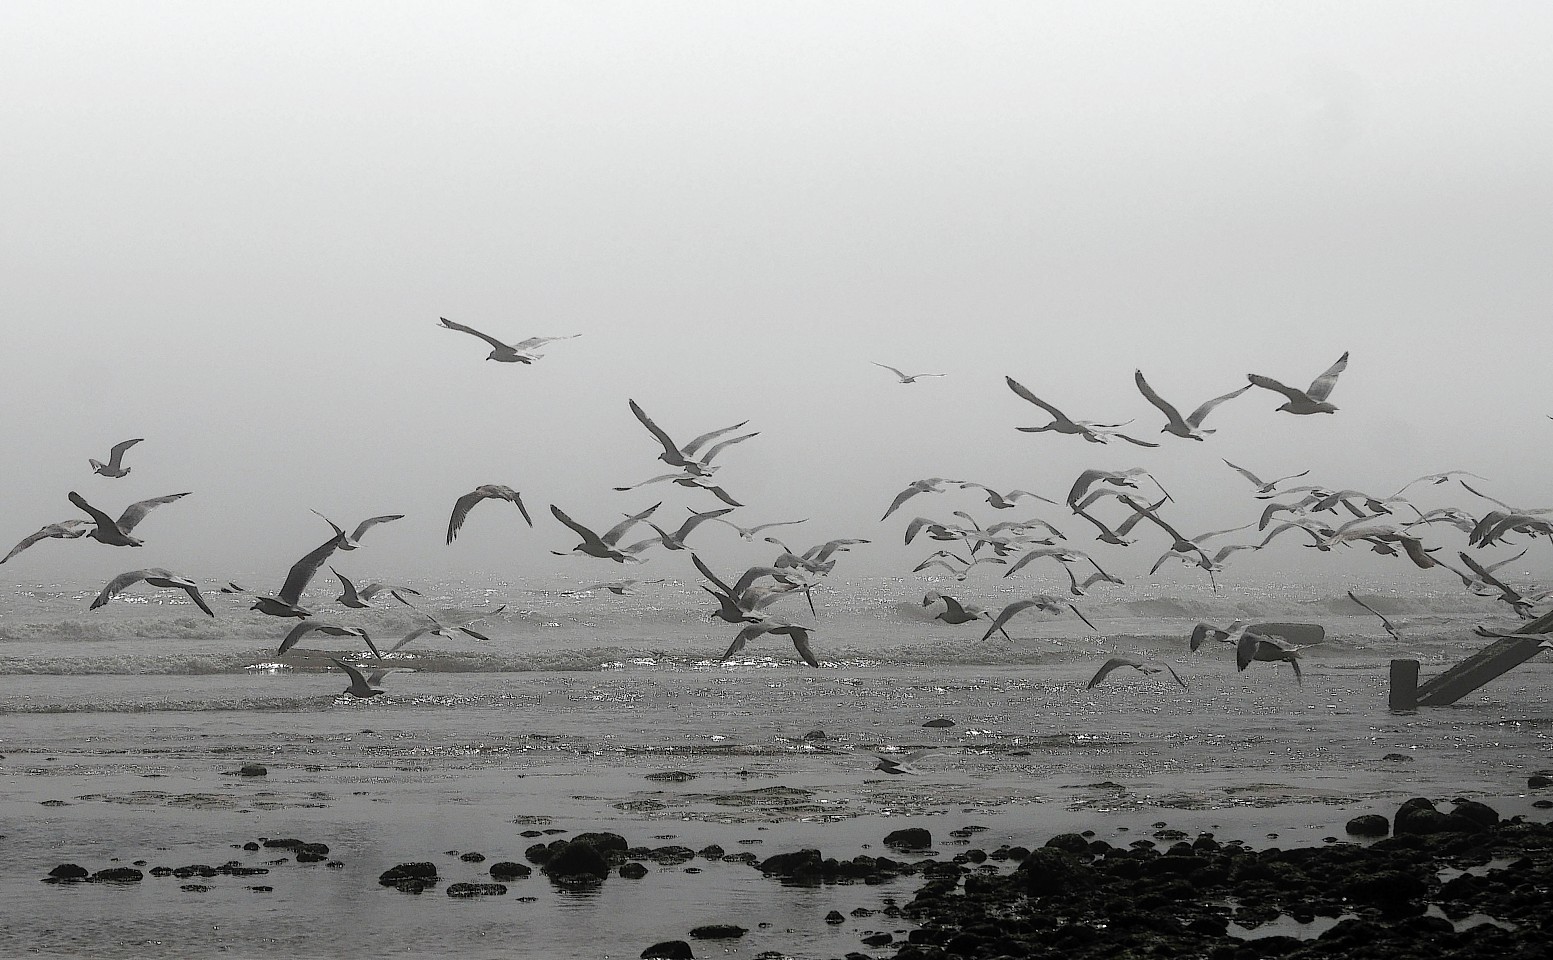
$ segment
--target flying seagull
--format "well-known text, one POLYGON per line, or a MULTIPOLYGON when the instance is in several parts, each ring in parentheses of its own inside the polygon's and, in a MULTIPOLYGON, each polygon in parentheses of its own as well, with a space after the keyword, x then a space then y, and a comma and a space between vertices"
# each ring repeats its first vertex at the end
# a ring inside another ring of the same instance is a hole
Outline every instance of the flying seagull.
POLYGON ((455 623, 451 622, 445 623, 425 610, 413 605, 396 591, 391 591, 392 595, 401 602, 415 610, 430 621, 430 625, 420 627, 407 634, 389 649, 388 653, 394 653, 416 638, 428 634, 440 636, 446 639, 456 639, 460 633, 476 640, 489 642, 490 638, 484 634, 473 629, 471 625, 501 613, 505 608, 505 603, 493 610, 455 623))
POLYGON ((1001 630, 1012 617, 1032 607, 1048 613, 1060 613, 1063 606, 1071 610, 1093 629, 1098 629, 1076 607, 1056 597, 1047 595, 1039 595, 1009 603, 993 621, 992 625, 983 636, 983 640, 989 639, 993 633, 1001 630))
POLYGON ((1361 607, 1381 621, 1384 628, 1391 637, 1399 641, 1403 641, 1403 638, 1395 625, 1386 617, 1368 604, 1361 600, 1351 590, 1347 592, 1348 597, 1361 607))
POLYGON ((313 620, 305 620, 292 628, 283 639, 276 655, 284 654, 306 635, 315 631, 334 636, 355 636, 364 641, 375 656, 381 658, 381 654, 364 629, 341 626, 313 620))
POLYGON ((1270 636, 1254 633, 1248 630, 1242 633, 1236 645, 1236 660, 1238 670, 1242 672, 1254 661, 1275 662, 1281 661, 1290 663, 1297 681, 1302 683, 1302 675, 1299 663, 1299 647, 1270 636))
POLYGON ((942 377, 947 375, 940 373, 929 373, 907 374, 898 369, 888 365, 870 361, 875 365, 890 371, 899 378, 900 383, 907 384, 916 382, 919 378, 928 377, 942 377))
POLYGON ((749 640, 767 633, 783 634, 790 637, 799 656, 809 665, 816 668, 820 665, 809 644, 810 629, 778 617, 759 615, 751 623, 747 621, 721 659, 725 661, 742 650, 749 640))
POLYGON ((1038 427, 1017 427, 1020 432, 1045 432, 1050 431, 1065 434, 1082 436, 1088 442, 1105 443, 1114 436, 1136 445, 1147 447, 1158 447, 1157 443, 1139 440, 1114 430, 1126 423, 1102 424, 1090 421, 1075 421, 1053 406, 1040 399, 1011 377, 1006 376, 1005 380, 1010 389, 1018 396, 1039 407, 1054 418, 1051 423, 1038 427))
POLYGON ((111 448, 109 461, 105 463, 89 458, 89 463, 95 474, 111 478, 121 478, 131 473, 131 468, 121 466, 122 457, 129 448, 138 443, 142 442, 144 438, 138 438, 120 442, 111 448))
POLYGON ((682 447, 676 444, 668 434, 654 422, 634 400, 628 399, 628 405, 633 414, 661 445, 664 449, 657 459, 691 474, 708 477, 717 468, 710 464, 715 455, 726 447, 758 435, 753 433, 722 440, 708 449, 704 456, 696 457, 704 445, 746 425, 747 421, 710 431, 697 437, 682 447))
POLYGON ((482 339, 494 348, 486 359, 500 362, 529 364, 542 356, 534 351, 539 347, 550 342, 563 339, 570 339, 581 335, 577 334, 564 337, 534 337, 508 345, 489 335, 464 325, 456 323, 445 318, 439 318, 444 328, 469 334, 482 339))
POLYGON ((1145 674, 1167 672, 1184 689, 1188 687, 1185 681, 1167 664, 1156 664, 1123 657, 1113 657, 1105 662, 1087 684, 1085 689, 1091 689, 1103 682, 1113 671, 1122 667, 1131 667, 1145 674))
MULTIPOLYGON (((571 518, 552 503, 550 509, 553 516, 582 537, 582 541, 569 552, 577 553, 602 559, 609 559, 620 563, 640 562, 640 558, 617 548, 618 541, 630 527, 646 519, 660 506, 661 502, 640 513, 628 516, 601 536, 571 518)), ((551 551, 557 555, 564 556, 567 552, 551 551)))
POLYGON ((1251 472, 1226 460, 1222 461, 1244 477, 1257 487, 1256 495, 1265 495, 1273 493, 1278 484, 1288 480, 1300 478, 1310 473, 1309 468, 1299 473, 1269 481, 1264 481, 1251 472))
POLYGON ((183 590, 202 611, 211 617, 215 615, 202 596, 196 583, 190 579, 161 568, 147 568, 123 573, 113 578, 91 603, 89 609, 96 609, 105 605, 116 595, 134 584, 143 581, 151 586, 183 590))
POLYGON ((761 524, 746 528, 720 517, 711 517, 716 521, 729 526, 738 532, 742 539, 753 542, 756 534, 763 530, 777 526, 790 525, 806 522, 807 518, 796 521, 786 521, 761 524))
POLYGON ((257 595, 250 609, 272 616, 302 618, 311 617, 313 612, 300 606, 301 595, 319 569, 338 547, 342 535, 337 534, 299 559, 290 569, 281 589, 275 595, 257 595))
MULTIPOLYGON (((457 535, 470 511, 480 502, 487 499, 497 499, 509 501, 515 504, 529 526, 533 526, 531 518, 523 503, 519 492, 507 486, 489 484, 480 486, 458 498, 451 513, 446 539, 447 544, 451 544, 457 535)), ((362 531, 358 527, 357 536, 362 531)))
POLYGON ((136 502, 127 507, 117 520, 89 504, 77 493, 73 491, 68 494, 69 502, 91 515, 96 527, 86 535, 106 545, 140 547, 142 541, 130 535, 132 531, 154 507, 172 502, 190 494, 186 492, 136 502))
POLYGON ((362 674, 360 670, 341 660, 331 658, 333 663, 346 673, 350 679, 350 684, 343 693, 358 699, 365 699, 384 694, 383 690, 372 686, 371 683, 382 682, 383 672, 374 672, 370 680, 362 674))
POLYGON ((1163 399, 1150 387, 1140 370, 1135 370, 1135 382, 1142 395, 1166 416, 1167 424, 1161 431, 1183 438, 1201 441, 1215 431, 1201 426, 1206 416, 1219 405, 1242 394, 1251 388, 1250 383, 1231 392, 1205 402, 1184 420, 1173 405, 1163 399))
POLYGON ((1286 397, 1288 401, 1275 409, 1298 415, 1308 415, 1322 413, 1334 413, 1338 408, 1327 401, 1339 376, 1346 367, 1349 355, 1346 350, 1339 359, 1304 390, 1293 388, 1267 377, 1255 374, 1247 374, 1251 384, 1280 393, 1286 397))
POLYGON ((334 529, 340 540, 338 549, 348 551, 356 549, 359 545, 361 537, 373 526, 403 518, 404 515, 388 515, 369 518, 360 522, 351 534, 346 534, 343 528, 316 510, 312 510, 316 514, 334 529))
POLYGON ((959 482, 939 477, 933 477, 915 481, 910 484, 896 496, 882 517, 881 521, 887 518, 907 500, 921 493, 944 492, 943 484, 959 482))
POLYGON ((342 591, 335 601, 347 607, 358 609, 367 608, 374 597, 390 590, 403 594, 419 596, 419 591, 406 587, 395 587, 379 582, 372 583, 358 589, 352 581, 331 566, 331 571, 341 583, 342 591))
POLYGON ((41 540, 50 538, 73 539, 87 535, 94 528, 91 520, 71 519, 58 523, 48 524, 19 542, 4 558, 0 558, 0 565, 41 540))

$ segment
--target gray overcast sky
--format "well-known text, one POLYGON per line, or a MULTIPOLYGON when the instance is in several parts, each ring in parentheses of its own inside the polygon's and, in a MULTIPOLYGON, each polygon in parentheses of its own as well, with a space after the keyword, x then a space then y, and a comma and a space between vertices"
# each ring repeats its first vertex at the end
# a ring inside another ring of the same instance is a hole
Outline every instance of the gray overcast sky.
MULTIPOLYGON (((115 512, 130 500, 188 489, 196 494, 147 519, 138 552, 85 542, 41 544, 0 569, 3 581, 102 576, 153 563, 212 578, 282 571, 327 532, 309 506, 342 520, 399 511, 408 519, 374 531, 351 571, 612 579, 616 566, 547 554, 575 541, 546 515, 549 502, 599 527, 662 496, 665 516, 716 502, 678 487, 621 495, 608 488, 661 473, 652 442, 625 407, 631 396, 681 438, 747 418, 763 435, 726 453, 722 475, 747 523, 810 517, 794 545, 845 535, 896 543, 906 518, 973 505, 966 497, 920 498, 885 525, 877 517, 907 481, 938 474, 1060 495, 1081 468, 1147 465, 1173 488, 1188 532, 1251 520, 1257 506, 1220 456, 1269 474, 1314 467, 1313 480, 1388 493, 1421 473, 1468 468, 1511 503, 1545 504, 1553 436, 1547 374, 1553 282, 1553 8, 1543 4, 1313 3, 224 4, 8 3, 0 7, 0 219, 5 544, 71 515, 69 489, 115 512), (1301 385, 1351 350, 1332 418, 1274 414, 1279 397, 1257 389, 1216 412, 1217 437, 1148 450, 1012 431, 1046 419, 1002 385, 1009 374, 1077 418, 1161 424, 1130 382, 1135 367, 1186 409, 1259 373, 1301 385), (441 544, 452 499, 480 483, 507 483, 525 492, 537 529, 488 504, 452 547, 441 544), (530 367, 486 363, 480 342, 436 327, 442 315, 505 338, 582 333, 530 367), (85 461, 136 435, 128 479, 92 477, 85 461), (903 387, 869 361, 950 375, 903 387)), ((902 572, 929 550, 878 548, 851 563, 856 573, 902 572)), ((727 563, 764 559, 725 529, 705 531, 706 550, 727 563)), ((1264 573, 1311 559, 1292 546, 1246 563, 1264 573)), ((688 575, 682 557, 663 557, 650 575, 688 575)), ((1460 489, 1419 499, 1477 505, 1460 489)), ((1150 563, 1161 543, 1117 565, 1150 563)))

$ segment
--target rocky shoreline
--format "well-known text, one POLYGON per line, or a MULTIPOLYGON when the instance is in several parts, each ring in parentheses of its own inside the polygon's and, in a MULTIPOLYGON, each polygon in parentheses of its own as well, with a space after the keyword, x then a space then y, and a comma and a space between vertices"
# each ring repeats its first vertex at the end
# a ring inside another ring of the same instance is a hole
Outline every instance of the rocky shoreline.
MULTIPOLYGON (((889 853, 837 859, 810 847, 766 856, 709 845, 632 846, 622 835, 599 831, 547 838, 564 830, 524 831, 533 841, 519 862, 448 850, 462 871, 478 870, 489 877, 451 883, 441 889, 451 898, 505 897, 511 885, 538 874, 560 888, 580 893, 614 878, 640 882, 656 868, 698 873, 716 863, 748 868, 784 885, 814 887, 920 878, 922 885, 908 903, 887 898, 876 922, 872 910, 830 911, 823 923, 880 923, 890 930, 859 929, 859 950, 846 953, 847 960, 1030 957, 1200 957, 1229 960, 1269 957, 1491 957, 1500 960, 1546 956, 1553 925, 1547 906, 1553 887, 1553 825, 1505 818, 1483 803, 1462 799, 1444 810, 1419 797, 1403 804, 1391 818, 1370 814, 1347 821, 1348 842, 1330 836, 1321 846, 1262 849, 1165 828, 1119 847, 1091 832, 1059 834, 1033 850, 1006 844, 989 850, 972 846, 976 825, 950 831, 941 842, 965 846, 951 857, 934 852, 931 832, 918 826, 894 831, 882 840, 889 853)), ((97 871, 62 863, 43 878, 46 883, 134 884, 148 876, 178 879, 184 892, 203 892, 202 880, 266 877, 250 891, 270 892, 269 870, 289 862, 346 871, 324 844, 292 839, 267 839, 232 845, 247 852, 289 855, 248 866, 235 859, 218 866, 111 866, 97 871)), ((758 920, 731 916, 728 922, 695 927, 682 938, 629 948, 645 958, 693 958, 693 942, 740 940, 758 920)), ((434 891, 445 880, 433 860, 400 863, 379 874, 379 885, 410 895, 434 891)))
MULTIPOLYGON (((1421 797, 1403 803, 1391 820, 1389 835, 1368 844, 1336 841, 1310 848, 1256 850, 1237 843, 1220 843, 1207 833, 1161 846, 1145 839, 1122 848, 1077 833, 1055 836, 1004 877, 968 873, 931 879, 903 911, 920 925, 894 953, 895 959, 990 958, 1206 957, 1215 960, 1338 958, 1492 957, 1501 960, 1544 958, 1553 939, 1553 916, 1547 911, 1553 884, 1553 827, 1516 818, 1505 820, 1485 804, 1462 800, 1443 813, 1430 801, 1421 797), (1289 930, 1290 922, 1306 936, 1256 933, 1267 925, 1289 930)), ((1383 817, 1350 820, 1350 834, 1373 832, 1383 817)))

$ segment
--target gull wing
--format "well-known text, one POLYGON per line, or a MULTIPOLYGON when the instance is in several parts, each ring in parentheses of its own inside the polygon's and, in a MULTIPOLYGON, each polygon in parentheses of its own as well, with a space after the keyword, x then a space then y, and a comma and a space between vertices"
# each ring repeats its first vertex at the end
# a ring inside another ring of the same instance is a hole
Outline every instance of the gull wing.
POLYGON ((1135 371, 1135 384, 1146 399, 1163 413, 1171 425, 1180 428, 1187 428, 1187 422, 1183 420, 1175 407, 1157 394, 1148 383, 1140 369, 1135 371))
POLYGON ((719 452, 727 447, 759 435, 758 431, 720 441, 710 448, 700 462, 704 465, 709 465, 719 452))
POLYGON ((293 565, 277 595, 279 599, 294 606, 300 601, 301 595, 318 570, 339 546, 342 537, 336 535, 312 550, 293 565))
POLYGON ((698 556, 692 552, 691 557, 693 563, 703 576, 723 594, 730 597, 734 595, 732 588, 710 570, 698 556))
POLYGON ((908 380, 908 375, 898 369, 888 365, 872 361, 870 362, 875 365, 890 371, 903 381, 908 380))
POLYGON ((737 653, 743 650, 748 641, 753 638, 769 631, 769 625, 755 623, 745 626, 736 636, 721 659, 725 661, 737 653))
POLYGON ((1248 374, 1248 379, 1251 384, 1280 393, 1293 402, 1305 402, 1313 399, 1303 392, 1294 388, 1289 387, 1273 379, 1257 374, 1248 374))
POLYGON ((389 522, 403 518, 404 515, 386 515, 366 519, 359 523, 349 538, 353 541, 359 541, 368 529, 378 524, 389 522))
POLYGON ((110 451, 110 460, 108 466, 116 470, 120 468, 121 464, 121 460, 124 452, 137 443, 142 442, 144 438, 135 438, 137 439, 126 440, 114 445, 110 451))
POLYGON ((664 448, 663 460, 671 465, 684 467, 689 461, 681 450, 666 433, 660 428, 656 424, 634 400, 628 400, 628 404, 632 412, 642 424, 658 441, 664 448))
POLYGON ((1403 640, 1394 624, 1385 616, 1363 601, 1350 590, 1346 592, 1350 599, 1374 616, 1379 619, 1388 634, 1399 641, 1403 640))
POLYGON ((133 584, 143 581, 149 576, 168 573, 156 567, 125 572, 111 579, 89 606, 89 609, 96 609, 105 605, 115 596, 133 584))
POLYGON ((1006 376, 1005 380, 1010 389, 1023 399, 1043 409, 1057 420, 1070 423, 1071 419, 1056 408, 1038 398, 1025 387, 1010 377, 1006 376))
POLYGON ((508 345, 487 334, 470 327, 452 321, 442 316, 439 320, 444 328, 466 333, 480 338, 495 348, 503 350, 511 349, 508 345))
POLYGON ((114 529, 117 525, 114 520, 102 511, 88 504, 78 493, 72 491, 67 495, 70 502, 90 515, 93 521, 98 527, 106 529, 114 529))
POLYGON ((1240 474, 1252 483, 1260 488, 1267 485, 1261 479, 1247 469, 1236 465, 1226 459, 1222 459, 1224 463, 1240 474))
MULTIPOLYGON (((750 421, 746 420, 730 426, 709 431, 691 440, 681 451, 686 457, 693 456, 705 444, 716 438, 745 426, 750 421)), ((705 462, 710 461, 711 453, 702 461, 705 462)), ((753 433, 748 436, 758 435, 753 433)))
POLYGON ((681 542, 698 526, 705 521, 718 518, 733 511, 731 507, 711 511, 694 513, 682 523, 677 532, 673 535, 673 539, 681 542))
POLYGON ((809 643, 809 631, 801 627, 791 626, 781 630, 791 638, 796 651, 805 662, 812 667, 819 668, 819 663, 812 650, 809 643))
POLYGON ((923 487, 917 484, 912 484, 896 496, 887 510, 881 518, 881 521, 887 518, 907 500, 916 495, 925 492, 923 487))
POLYGON ((124 510, 117 522, 119 529, 127 535, 155 507, 172 502, 188 495, 189 491, 150 499, 133 503, 124 510))
POLYGON ((392 647, 388 651, 388 653, 394 653, 413 640, 433 631, 436 627, 428 626, 425 626, 414 629, 403 637, 392 647))
POLYGON ((604 545, 613 547, 628 530, 637 523, 645 520, 649 517, 662 505, 662 500, 652 506, 636 514, 630 515, 609 529, 600 539, 604 545))
POLYGON ((1198 428, 1209 413, 1219 405, 1242 394, 1251 388, 1250 383, 1231 392, 1207 401, 1197 408, 1187 419, 1188 425, 1194 428, 1198 428))
POLYGON ((1103 682, 1112 672, 1124 666, 1142 670, 1143 664, 1133 659, 1121 657, 1113 657, 1104 663, 1086 685, 1086 689, 1091 689, 1103 682))
POLYGON ((0 559, 0 563, 4 563, 16 555, 42 539, 55 538, 73 539, 84 535, 93 525, 89 520, 71 519, 60 523, 47 525, 22 540, 4 557, 0 559))
POLYGON ((610 549, 610 545, 606 543, 593 531, 570 518, 556 506, 552 504, 550 508, 552 515, 579 535, 585 544, 596 549, 605 550, 610 549))
POLYGON ((1331 393, 1339 375, 1346 369, 1349 354, 1346 350, 1339 359, 1321 375, 1312 382, 1305 395, 1318 402, 1324 401, 1331 393))

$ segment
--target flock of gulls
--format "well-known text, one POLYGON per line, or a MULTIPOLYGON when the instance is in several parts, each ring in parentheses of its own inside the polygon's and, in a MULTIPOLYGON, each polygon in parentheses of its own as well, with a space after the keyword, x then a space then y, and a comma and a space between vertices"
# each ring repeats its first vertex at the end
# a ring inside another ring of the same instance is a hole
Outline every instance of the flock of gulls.
MULTIPOLYGON (((1224 459, 1223 463, 1253 485, 1250 496, 1262 504, 1258 520, 1228 529, 1186 535, 1169 518, 1174 498, 1145 467, 1082 470, 1061 500, 1023 489, 997 489, 977 482, 934 477, 913 481, 892 498, 879 523, 931 495, 973 489, 996 512, 1047 504, 1082 522, 1071 538, 1048 519, 1032 516, 986 523, 959 509, 948 519, 917 515, 906 521, 904 544, 921 539, 939 544, 912 572, 936 571, 964 585, 976 569, 1000 570, 1004 580, 1034 568, 1063 573, 1066 590, 1030 594, 994 610, 937 589, 924 594, 921 606, 944 624, 985 626, 981 640, 1010 639, 1008 624, 1030 610, 1057 617, 1072 614, 1094 629, 1075 601, 1121 581, 1074 541, 1081 530, 1099 544, 1123 548, 1150 542, 1164 547, 1149 574, 1174 560, 1201 569, 1213 585, 1235 555, 1289 536, 1318 551, 1360 548, 1458 578, 1466 591, 1500 600, 1517 616, 1529 619, 1548 594, 1527 595, 1494 575, 1526 552, 1487 563, 1463 549, 1444 559, 1441 546, 1428 544, 1436 528, 1455 527, 1475 552, 1521 539, 1553 538, 1553 508, 1512 507, 1467 483, 1485 479, 1458 469, 1416 478, 1389 495, 1316 484, 1290 485, 1310 470, 1269 480, 1224 459), (1415 485, 1445 486, 1453 481, 1480 504, 1475 513, 1459 506, 1420 510, 1404 496, 1415 485), (1217 545, 1215 540, 1254 529, 1256 535, 1217 545)), ((801 661, 818 668, 815 591, 834 570, 841 554, 869 539, 838 537, 798 551, 765 531, 807 523, 803 518, 745 525, 727 516, 744 506, 715 480, 720 454, 759 435, 745 421, 703 432, 681 445, 633 399, 626 406, 649 436, 668 472, 613 489, 623 492, 665 483, 700 491, 721 504, 660 525, 662 501, 620 518, 575 518, 553 503, 548 514, 579 538, 571 553, 623 565, 641 564, 660 551, 686 553, 714 607, 708 613, 734 631, 724 661, 768 633, 788 638, 801 661), (715 572, 688 543, 711 523, 732 529, 744 541, 770 543, 777 551, 769 563, 734 573, 715 572)), ((416 610, 426 621, 387 647, 305 594, 335 554, 360 549, 372 528, 404 518, 400 513, 370 517, 349 528, 319 514, 331 533, 295 562, 272 594, 228 582, 217 590, 245 597, 258 614, 294 621, 278 644, 282 655, 313 634, 359 639, 373 657, 330 657, 351 680, 345 696, 376 697, 401 648, 425 637, 490 639, 474 626, 503 607, 463 619, 441 618, 415 604, 420 592, 410 586, 375 582, 358 585, 330 566, 342 589, 333 602, 345 610, 365 608, 385 597, 416 610)), ((1136 371, 1135 386, 1164 419, 1161 435, 1203 443, 1215 432, 1203 424, 1217 408, 1257 387, 1283 397, 1277 412, 1301 416, 1337 413, 1329 399, 1349 360, 1346 353, 1302 390, 1254 373, 1239 387, 1207 400, 1185 417, 1136 371)), ((135 532, 153 511, 190 494, 176 493, 131 503, 115 517, 72 490, 66 499, 85 515, 43 525, 0 560, 3 564, 43 540, 90 538, 107 547, 142 547, 135 532)), ((1299 679, 1299 645, 1242 620, 1225 626, 1199 623, 1187 642, 1192 653, 1213 641, 1233 646, 1238 670, 1257 662, 1289 663, 1299 679)), ((1074 436, 1098 445, 1117 440, 1145 449, 1164 443, 1121 432, 1131 423, 1074 419, 1009 376, 1010 392, 1050 416, 1050 422, 1016 430, 1074 436)), ((476 510, 487 523, 535 521, 517 488, 496 483, 479 485, 453 501, 445 536, 450 546, 476 510), (503 522, 496 507, 503 504, 513 519, 503 522)), ((197 580, 157 566, 127 571, 109 580, 89 606, 95 610, 136 585, 183 591, 204 614, 216 617, 197 580)), ((543 357, 538 348, 572 337, 534 337, 511 344, 443 317, 440 327, 479 338, 491 347, 487 360, 529 365, 543 357)), ((1104 661, 1087 685, 1094 688, 1122 667, 1187 685, 1171 666, 1118 655, 1104 661)), ((115 480, 131 474, 125 456, 142 438, 114 444, 106 462, 89 459, 93 474, 115 480)), ((606 590, 622 596, 653 580, 617 579, 567 593, 606 590)), ((945 373, 909 373, 875 361, 905 385, 945 373)), ((1401 640, 1397 626, 1351 593, 1355 604, 1376 616, 1391 635, 1401 640)))

